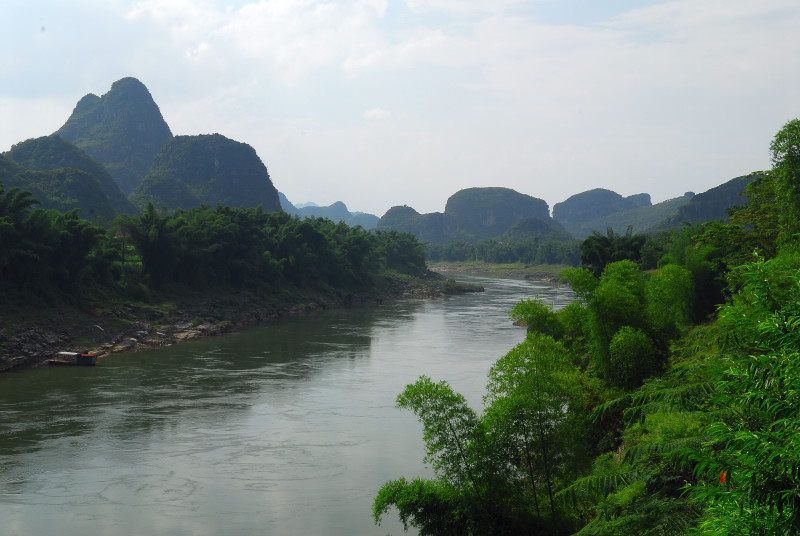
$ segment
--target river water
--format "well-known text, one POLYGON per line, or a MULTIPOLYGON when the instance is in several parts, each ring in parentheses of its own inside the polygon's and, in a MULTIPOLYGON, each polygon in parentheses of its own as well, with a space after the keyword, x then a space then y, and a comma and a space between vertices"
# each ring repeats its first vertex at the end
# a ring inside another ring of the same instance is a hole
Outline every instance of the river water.
POLYGON ((362 309, 339 310, 286 319, 246 331, 136 354, 120 354, 99 361, 98 367, 52 367, 0 375, 0 533, 7 535, 304 535, 379 535, 404 533, 393 511, 379 528, 371 520, 371 504, 378 488, 389 479, 432 475, 422 463, 424 452, 420 425, 412 413, 394 407, 395 396, 424 373, 436 381, 445 379, 480 412, 487 373, 492 363, 524 338, 525 330, 511 324, 507 312, 518 300, 537 296, 559 308, 573 299, 570 291, 544 282, 459 276, 459 280, 482 284, 486 292, 444 298, 406 301, 362 309))

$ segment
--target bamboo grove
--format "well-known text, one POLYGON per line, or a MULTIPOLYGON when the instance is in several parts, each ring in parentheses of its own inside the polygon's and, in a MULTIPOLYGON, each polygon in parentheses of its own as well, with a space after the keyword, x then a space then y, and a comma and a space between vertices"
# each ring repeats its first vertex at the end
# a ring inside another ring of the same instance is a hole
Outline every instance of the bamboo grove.
POLYGON ((259 208, 201 207, 169 213, 156 210, 151 203, 140 216, 120 216, 107 226, 94 225, 81 218, 77 210, 65 213, 37 208, 38 201, 28 192, 15 188, 6 190, 0 185, 0 286, 7 301, 32 299, 41 301, 90 299, 102 289, 138 299, 146 298, 154 291, 199 291, 211 289, 245 289, 255 292, 274 293, 287 288, 311 288, 324 291, 367 289, 375 283, 375 278, 389 271, 418 276, 426 271, 424 249, 412 235, 395 232, 369 232, 325 219, 299 219, 282 212, 266 213, 259 208))

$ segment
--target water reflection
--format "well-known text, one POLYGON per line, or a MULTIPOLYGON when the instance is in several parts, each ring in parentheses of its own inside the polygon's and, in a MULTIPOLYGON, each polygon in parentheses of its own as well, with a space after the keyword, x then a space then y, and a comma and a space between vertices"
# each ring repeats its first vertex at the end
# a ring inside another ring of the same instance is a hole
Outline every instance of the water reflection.
POLYGON ((421 374, 447 379, 474 404, 479 406, 489 365, 524 337, 524 331, 511 325, 506 312, 518 299, 536 296, 562 303, 571 297, 552 286, 512 280, 482 280, 486 293, 433 300, 410 301, 366 309, 328 312, 307 317, 286 319, 262 328, 144 353, 113 356, 93 368, 55 368, 0 375, 0 514, 10 533, 109 534, 381 534, 403 532, 397 522, 374 528, 370 516, 370 504, 378 487, 387 479, 425 474, 420 428, 414 416, 394 408, 395 395, 421 374))

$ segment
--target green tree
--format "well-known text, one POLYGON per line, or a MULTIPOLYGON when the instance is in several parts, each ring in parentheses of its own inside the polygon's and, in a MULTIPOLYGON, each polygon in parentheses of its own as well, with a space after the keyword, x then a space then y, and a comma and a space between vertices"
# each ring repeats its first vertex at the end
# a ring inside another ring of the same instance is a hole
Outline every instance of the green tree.
POLYGON ((773 173, 758 173, 746 188, 747 203, 731 209, 729 223, 715 222, 707 223, 701 234, 697 233, 699 242, 706 248, 710 247, 717 252, 717 256, 726 269, 752 261, 754 252, 761 256, 769 258, 774 257, 779 243, 778 239, 781 227, 779 221, 782 210, 777 198, 777 182, 773 173))
POLYGON ((0 181, 0 219, 4 220, 14 225, 20 225, 26 217, 34 205, 40 204, 39 200, 34 198, 31 192, 15 187, 6 191, 3 186, 2 181, 0 181))
POLYGON ((433 480, 396 480, 386 483, 379 492, 373 505, 374 518, 378 524, 391 506, 396 507, 404 524, 416 526, 422 534, 567 534, 574 530, 574 514, 564 508, 555 495, 576 476, 586 470, 596 452, 592 446, 601 429, 609 424, 602 418, 594 424, 589 416, 594 406, 608 399, 608 389, 572 364, 572 352, 551 337, 532 332, 524 341, 495 363, 490 371, 483 414, 478 415, 444 382, 435 383, 425 376, 407 388, 398 398, 398 406, 413 410, 420 419, 427 451, 426 462, 432 466, 437 477, 433 480))
POLYGON ((646 237, 642 235, 634 235, 632 225, 628 227, 625 235, 619 235, 609 226, 605 235, 595 231, 580 245, 582 265, 590 270, 598 277, 609 263, 625 260, 629 260, 637 262, 641 259, 641 250, 646 241, 646 237))
POLYGON ((526 326, 529 333, 539 333, 550 336, 557 340, 561 339, 564 334, 564 329, 552 307, 546 304, 541 300, 537 298, 535 299, 525 299, 515 304, 509 314, 512 320, 517 324, 526 326))
POLYGON ((563 271, 560 275, 560 281, 565 282, 570 286, 579 301, 585 304, 588 302, 592 294, 599 284, 597 277, 588 269, 582 267, 580 268, 570 268, 563 271))
POLYGON ((177 260, 180 248, 172 229, 169 224, 171 219, 166 213, 159 214, 152 203, 148 203, 144 213, 139 217, 131 217, 123 216, 117 221, 121 228, 128 233, 141 259, 143 274, 148 277, 152 285, 157 287, 169 281, 173 275, 173 268, 177 260))
POLYGON ((490 371, 487 387, 485 418, 499 454, 514 471, 505 478, 509 482, 517 482, 521 491, 525 491, 526 501, 533 504, 537 517, 547 517, 553 522, 557 521, 560 510, 554 496, 563 484, 565 476, 574 470, 575 437, 570 427, 570 395, 574 390, 575 378, 579 373, 571 363, 571 354, 559 343, 548 336, 532 334, 494 364, 490 371))
POLYGON ((774 259, 747 264, 739 269, 740 289, 720 312, 719 323, 728 333, 726 350, 714 379, 714 421, 706 428, 707 442, 688 456, 696 465, 697 484, 690 489, 692 496, 706 506, 701 534, 798 534, 800 527, 800 424, 796 416, 800 413, 800 320, 800 251, 783 251, 774 259))
POLYGON ((679 328, 689 324, 694 307, 695 289, 692 274, 689 269, 683 266, 669 264, 663 266, 651 275, 646 285, 646 312, 648 323, 652 331, 663 339, 668 340, 676 338, 679 334, 679 328))
POLYGON ((424 375, 416 383, 407 386, 397 399, 398 407, 408 409, 415 413, 423 425, 423 436, 426 446, 426 461, 434 470, 437 477, 435 482, 414 481, 410 483, 403 479, 389 482, 382 487, 373 505, 373 514, 377 524, 392 505, 397 507, 404 524, 417 527, 422 534, 436 534, 440 528, 447 534, 471 534, 486 523, 488 505, 483 478, 486 473, 476 447, 479 437, 478 417, 468 405, 463 396, 457 393, 444 381, 436 383, 424 375), (408 499, 409 494, 424 492, 413 500, 408 499))
POLYGON ((637 264, 629 260, 608 263, 599 278, 595 278, 586 268, 566 270, 562 275, 570 284, 580 301, 556 316, 566 337, 565 343, 574 349, 584 348, 591 358, 591 364, 600 376, 609 380, 617 387, 635 388, 642 379, 658 371, 666 359, 668 344, 680 334, 679 328, 686 325, 693 298, 691 273, 685 267, 669 266, 645 279, 637 264), (649 342, 639 351, 633 352, 618 345, 612 361, 611 343, 623 327, 636 330, 634 339, 644 344, 644 336, 649 342), (635 362, 623 362, 633 358, 635 362))
POLYGON ((639 386, 644 379, 654 374, 658 370, 659 360, 654 342, 643 330, 628 326, 622 326, 613 337, 609 346, 609 378, 617 386, 631 389, 639 386))
POLYGON ((409 233, 403 233, 396 231, 377 231, 375 234, 378 253, 387 268, 411 275, 422 275, 427 269, 426 264, 425 249, 415 236, 409 233))
POLYGON ((17 278, 25 272, 23 265, 39 261, 34 245, 27 238, 23 225, 29 214, 31 207, 37 203, 30 193, 16 188, 6 191, 1 180, 0 183, 0 272, 3 276, 0 280, 0 284, 9 282, 13 285, 19 282, 17 278))
POLYGON ((607 265, 600 278, 598 287, 592 292, 588 307, 592 314, 590 343, 601 373, 605 377, 612 376, 609 350, 612 338, 624 325, 640 328, 645 327, 646 316, 641 313, 646 310, 644 280, 636 264, 631 261, 620 261, 607 265))
POLYGON ((785 124, 781 130, 777 133, 770 145, 770 154, 773 165, 771 174, 775 179, 775 200, 780 208, 779 217, 779 222, 782 228, 779 240, 784 242, 795 238, 800 229, 800 120, 794 119, 785 124))

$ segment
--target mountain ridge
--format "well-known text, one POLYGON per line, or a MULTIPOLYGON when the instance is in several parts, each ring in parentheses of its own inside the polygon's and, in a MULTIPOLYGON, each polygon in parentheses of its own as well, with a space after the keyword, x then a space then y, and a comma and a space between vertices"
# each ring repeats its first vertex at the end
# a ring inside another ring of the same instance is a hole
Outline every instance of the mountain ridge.
POLYGON ((267 168, 250 145, 230 139, 220 134, 206 134, 189 136, 175 136, 166 143, 156 156, 147 174, 131 195, 131 201, 142 210, 149 202, 172 209, 182 208, 186 209, 203 204, 245 207, 261 206, 267 213, 281 210, 278 193, 271 180, 267 168))
POLYGON ((638 233, 678 226, 678 221, 725 217, 725 210, 742 199, 739 195, 746 186, 746 180, 722 184, 707 196, 675 198, 653 205, 647 192, 624 197, 603 187, 586 190, 554 205, 552 218, 545 200, 499 186, 465 188, 448 197, 444 211, 422 214, 407 206, 392 207, 380 218, 370 214, 350 212, 341 200, 323 208, 308 202, 298 208, 280 197, 263 162, 250 145, 213 134, 174 137, 147 87, 135 78, 127 77, 115 81, 102 97, 90 92, 79 99, 69 118, 55 134, 23 142, 13 156, 27 171, 3 165, 11 179, 1 176, 7 186, 21 185, 42 196, 45 207, 85 208, 84 214, 107 217, 130 211, 131 199, 139 210, 149 201, 173 210, 202 204, 261 205, 267 210, 283 210, 302 217, 324 217, 362 227, 412 232, 424 241, 445 243, 454 240, 474 241, 525 236, 539 240, 547 230, 548 236, 582 238, 596 230, 604 233, 606 226, 620 230, 632 224, 638 233), (53 148, 53 154, 20 154, 28 142, 57 144, 59 139, 77 149, 53 148), (235 148, 241 151, 237 157, 218 157, 235 148), (110 187, 109 175, 118 187, 110 187), (240 166, 231 164, 240 159, 240 166), (71 151, 70 159, 63 155, 71 151))
POLYGON ((67 121, 55 133, 83 150, 93 158, 104 165, 124 193, 128 194, 133 191, 146 174, 160 148, 173 136, 170 129, 146 86, 135 78, 127 77, 114 82, 109 91, 100 97, 90 93, 80 99, 67 121))
POLYGON ((58 169, 69 168, 83 171, 96 179, 103 193, 116 213, 134 214, 135 210, 133 206, 120 189, 117 183, 102 164, 90 157, 87 153, 68 141, 55 134, 27 140, 14 145, 4 154, 18 164, 28 169, 36 171, 52 171, 58 169))

